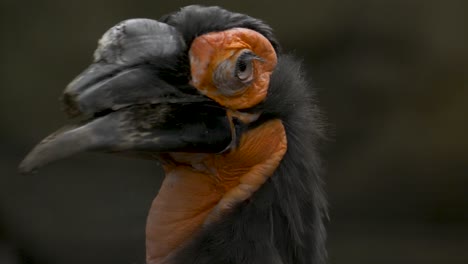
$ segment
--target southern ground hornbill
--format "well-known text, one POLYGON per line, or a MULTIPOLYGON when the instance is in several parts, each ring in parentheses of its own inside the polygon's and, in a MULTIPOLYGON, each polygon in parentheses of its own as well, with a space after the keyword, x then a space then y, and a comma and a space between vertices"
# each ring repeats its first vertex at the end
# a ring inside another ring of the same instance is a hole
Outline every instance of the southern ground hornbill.
POLYGON ((31 151, 20 166, 21 171, 30 172, 45 164, 82 151, 108 152, 158 160, 165 169, 165 179, 149 211, 146 230, 146 258, 148 264, 163 263, 173 264, 184 263, 323 263, 325 258, 325 233, 322 219, 326 214, 326 203, 321 185, 320 162, 316 148, 323 137, 319 114, 313 99, 313 92, 303 77, 300 63, 292 57, 282 54, 269 26, 257 19, 217 7, 188 6, 157 21, 148 19, 131 19, 120 23, 104 33, 94 54, 94 62, 65 89, 63 100, 65 111, 76 122, 50 135, 31 151))

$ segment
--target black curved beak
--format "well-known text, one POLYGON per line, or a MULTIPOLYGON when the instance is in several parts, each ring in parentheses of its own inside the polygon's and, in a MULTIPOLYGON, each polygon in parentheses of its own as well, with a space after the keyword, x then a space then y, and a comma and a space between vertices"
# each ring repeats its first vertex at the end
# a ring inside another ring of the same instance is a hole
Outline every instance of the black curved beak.
POLYGON ((68 85, 63 96, 65 111, 71 118, 78 118, 86 120, 73 125, 63 128, 47 137, 30 152, 20 165, 19 170, 23 173, 31 172, 49 163, 83 151, 88 151, 148 154, 171 152, 186 152, 215 153, 223 151, 230 145, 233 138, 233 129, 225 110, 208 98, 198 93, 196 89, 188 85, 188 75, 178 71, 178 67, 186 50, 185 44, 179 32, 169 25, 148 19, 135 19, 125 21, 112 28, 104 34, 94 55, 95 59, 93 64, 68 85))

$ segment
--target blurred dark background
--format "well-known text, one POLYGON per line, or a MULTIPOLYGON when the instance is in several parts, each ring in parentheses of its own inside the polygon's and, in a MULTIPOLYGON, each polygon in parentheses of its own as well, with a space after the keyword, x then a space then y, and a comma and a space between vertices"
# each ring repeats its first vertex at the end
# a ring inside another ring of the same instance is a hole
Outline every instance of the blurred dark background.
MULTIPOLYGON (((273 27, 284 49, 304 59, 307 71, 319 90, 318 98, 329 119, 331 140, 323 153, 328 169, 325 179, 330 205, 329 239, 328 243, 330 263, 468 263, 468 1, 339 0, 267 1, 253 0, 227 2, 203 1, 197 2, 208 5, 216 4, 263 19, 273 27)), ((28 177, 17 174, 16 167, 26 153, 40 140, 65 122, 58 99, 66 84, 90 63, 97 41, 107 29, 122 20, 134 17, 157 18, 193 1, 135 1, 131 0, 31 1, 1 0, 0 19, 0 264, 48 264, 117 263, 127 264, 144 262, 144 229, 147 210, 158 188, 161 172, 156 163, 95 154, 83 154, 46 167, 38 174, 28 177)))

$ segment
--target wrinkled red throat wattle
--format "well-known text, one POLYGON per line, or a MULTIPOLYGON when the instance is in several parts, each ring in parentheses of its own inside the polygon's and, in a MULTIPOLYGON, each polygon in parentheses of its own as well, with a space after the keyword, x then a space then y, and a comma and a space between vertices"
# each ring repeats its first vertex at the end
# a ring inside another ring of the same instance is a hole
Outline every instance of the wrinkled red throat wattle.
POLYGON ((248 132, 243 135, 237 148, 225 154, 191 154, 175 153, 168 155, 164 166, 166 175, 160 190, 153 202, 148 217, 146 231, 146 240, 147 260, 148 264, 170 263, 170 259, 180 249, 206 225, 214 222, 222 216, 229 213, 231 209, 250 198, 275 171, 287 149, 286 135, 281 120, 272 120, 248 132))

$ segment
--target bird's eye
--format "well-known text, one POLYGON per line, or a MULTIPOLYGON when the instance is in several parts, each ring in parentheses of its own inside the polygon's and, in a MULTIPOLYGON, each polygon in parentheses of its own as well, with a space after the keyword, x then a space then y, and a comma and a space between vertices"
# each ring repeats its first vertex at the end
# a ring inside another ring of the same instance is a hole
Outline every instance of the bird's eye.
POLYGON ((252 81, 253 77, 253 59, 256 57, 250 52, 244 52, 238 57, 235 68, 235 75, 241 82, 246 83, 252 81))
POLYGON ((237 54, 241 54, 233 58, 229 58, 225 60, 219 64, 214 72, 213 81, 217 88, 219 92, 225 95, 230 96, 240 93, 254 80, 254 60, 256 59, 260 60, 261 59, 249 50, 242 50, 237 54))

